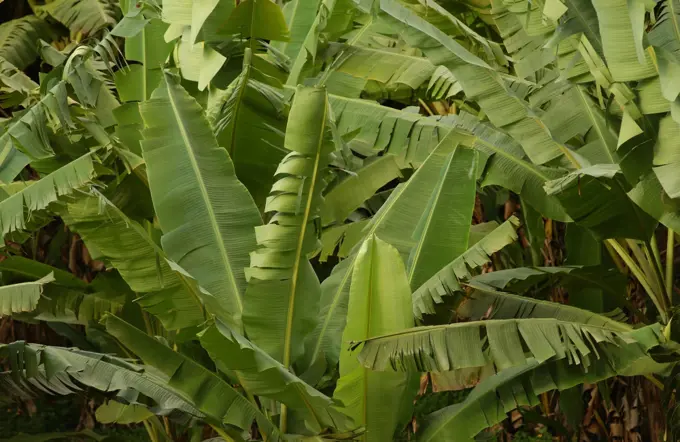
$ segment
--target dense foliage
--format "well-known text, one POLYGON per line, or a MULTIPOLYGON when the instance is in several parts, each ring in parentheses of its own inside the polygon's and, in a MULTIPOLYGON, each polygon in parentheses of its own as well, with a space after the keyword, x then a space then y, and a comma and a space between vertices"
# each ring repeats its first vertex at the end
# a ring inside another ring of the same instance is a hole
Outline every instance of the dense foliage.
MULTIPOLYGON (((629 440, 676 440, 678 351, 674 247, 680 224, 680 2, 629 0, 235 0, 30 0, 0 6, 9 18, 0 25, 0 226, 5 239, 0 258, 0 312, 4 326, 31 323, 37 337, 2 333, 0 387, 4 402, 28 403, 47 394, 92 396, 90 419, 102 424, 142 424, 151 440, 255 440, 468 441, 507 432, 519 440, 530 433, 562 440, 594 440, 599 422, 607 436, 629 440), (663 399, 665 419, 639 418, 641 402, 658 410, 663 399), (608 431, 597 410, 603 407, 612 423, 608 431), (58 340, 39 335, 47 325, 58 340), (444 394, 466 391, 454 401, 444 394)), ((112 440, 81 425, 72 432, 15 440, 47 440, 64 437, 112 440)))

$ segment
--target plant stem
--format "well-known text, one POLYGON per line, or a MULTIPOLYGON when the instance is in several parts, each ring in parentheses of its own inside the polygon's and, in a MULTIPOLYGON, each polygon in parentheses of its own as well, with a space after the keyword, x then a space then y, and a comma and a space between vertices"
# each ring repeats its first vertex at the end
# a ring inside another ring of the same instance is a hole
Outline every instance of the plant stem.
POLYGON ((672 229, 668 229, 666 255, 665 283, 666 292, 668 297, 669 301, 672 300, 673 285, 674 279, 673 271, 674 257, 674 232, 672 229))
POLYGON ((235 442, 235 440, 230 436, 221 428, 217 425, 209 424, 218 434, 225 442, 235 442))
POLYGON ((650 241, 651 248, 654 258, 658 271, 661 276, 662 280, 664 273, 661 258, 657 240, 655 235, 652 235, 652 237, 650 241))
POLYGON ((287 430, 287 409, 286 405, 282 403, 281 406, 280 422, 279 427, 282 434, 285 434, 287 430))
POLYGON ((666 310, 660 302, 644 274, 636 263, 616 240, 609 239, 606 240, 617 253, 628 267, 636 278, 637 278, 652 300, 658 311, 663 321, 666 322, 668 318, 666 310))
POLYGON ((153 426, 149 424, 146 420, 142 421, 142 422, 148 434, 151 441, 152 442, 159 442, 153 426))

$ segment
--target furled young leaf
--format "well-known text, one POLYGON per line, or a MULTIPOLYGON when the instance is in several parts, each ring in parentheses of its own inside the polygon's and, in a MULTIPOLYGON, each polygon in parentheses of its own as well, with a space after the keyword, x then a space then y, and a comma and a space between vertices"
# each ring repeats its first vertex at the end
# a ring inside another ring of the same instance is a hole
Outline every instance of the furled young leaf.
POLYGON ((307 257, 317 248, 318 230, 322 190, 325 185, 324 172, 330 161, 335 148, 330 117, 330 109, 326 92, 324 88, 307 88, 300 86, 297 90, 291 109, 285 137, 285 146, 290 152, 281 162, 274 177, 275 181, 265 206, 265 212, 271 213, 269 224, 254 229, 259 247, 251 255, 251 264, 247 272, 249 280, 245 300, 244 323, 248 337, 257 345, 288 368, 304 353, 304 340, 315 325, 320 288, 318 279, 307 257))
POLYGON ((242 429, 249 429, 253 419, 257 421, 259 430, 277 440, 278 431, 256 406, 216 374, 186 356, 174 351, 157 340, 115 316, 110 315, 105 318, 105 325, 108 332, 143 360, 145 364, 153 367, 167 377, 168 387, 183 394, 193 402, 198 410, 221 423, 232 425, 242 429))
POLYGON ((253 228, 261 223, 260 215, 249 193, 236 177, 232 163, 225 149, 219 147, 199 104, 168 73, 148 101, 141 104, 141 112, 145 128, 143 134, 142 149, 147 168, 150 190, 163 235, 161 242, 168 257, 189 273, 218 301, 221 311, 213 313, 237 329, 241 329, 241 317, 243 309, 243 294, 246 284, 243 269, 247 263, 247 254, 255 248, 255 237, 253 228), (185 214, 181 217, 176 216, 178 209, 185 214))
POLYGON ((272 71, 273 67, 260 57, 253 54, 250 49, 246 49, 241 73, 226 90, 211 91, 207 109, 207 115, 218 141, 228 152, 233 162, 238 178, 248 189, 259 207, 263 207, 267 196, 273 183, 273 178, 276 168, 287 152, 284 146, 284 136, 288 106, 281 90, 282 86, 272 71))
POLYGON ((56 202, 58 198, 70 194, 77 189, 90 182, 95 176, 94 164, 97 159, 94 152, 84 155, 39 180, 29 183, 20 191, 0 202, 0 230, 4 234, 16 230, 20 230, 26 228, 27 218, 33 213, 47 208, 49 204, 56 202))
POLYGON ((43 290, 44 285, 55 281, 53 274, 51 273, 36 281, 22 283, 4 286, 0 286, 0 316, 10 315, 14 313, 33 311, 37 305, 43 290))
POLYGON ((491 255, 517 240, 516 230, 519 226, 519 220, 513 216, 463 253, 439 270, 428 280, 413 292, 413 309, 415 317, 422 319, 423 314, 435 314, 435 305, 443 302, 443 297, 451 294, 455 291, 460 289, 460 280, 469 278, 471 269, 477 268, 489 262, 491 255))
POLYGON ((291 373, 287 368, 243 337, 218 321, 215 325, 211 326, 199 334, 201 344, 208 352, 219 368, 227 373, 234 371, 245 390, 252 394, 277 400, 302 414, 308 427, 317 432, 330 428, 342 431, 351 428, 348 418, 334 408, 338 406, 332 400, 291 373))
MULTIPOLYGON (((363 340, 385 333, 399 332, 413 325, 410 304, 410 290, 403 263, 398 251, 392 246, 371 234, 363 243, 357 255, 357 264, 354 268, 349 299, 347 322, 343 335, 343 342, 363 340)), ((340 355, 340 378, 333 396, 344 405, 343 410, 354 419, 356 424, 363 426, 366 430, 360 441, 381 441, 390 440, 398 426, 408 418, 416 391, 413 377, 403 373, 378 373, 362 367, 352 352, 345 352, 340 355)))
MULTIPOLYGON (((81 197, 68 203, 60 213, 66 225, 81 236, 93 258, 106 260, 117 269, 130 288, 142 296, 138 301, 142 307, 158 317, 166 329, 173 330, 198 325, 204 321, 203 308, 199 299, 208 297, 181 273, 171 268, 164 253, 151 237, 151 232, 129 218, 102 195, 81 197)), ((205 302, 210 305, 210 299, 205 302)))
POLYGON ((472 281, 469 285, 472 290, 470 294, 456 293, 454 302, 458 316, 468 320, 501 319, 554 318, 581 324, 594 325, 604 324, 611 329, 625 332, 633 329, 627 324, 618 321, 610 315, 599 314, 580 308, 505 292, 484 285, 476 281, 472 281))

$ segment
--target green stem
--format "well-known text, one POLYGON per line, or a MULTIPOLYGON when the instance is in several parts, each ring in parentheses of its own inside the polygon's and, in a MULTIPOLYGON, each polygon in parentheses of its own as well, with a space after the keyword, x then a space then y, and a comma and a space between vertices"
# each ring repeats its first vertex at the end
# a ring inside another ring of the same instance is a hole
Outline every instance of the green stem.
POLYGON ((145 420, 142 422, 148 434, 151 441, 152 442, 159 442, 156 434, 155 431, 151 425, 145 420))
POLYGON ((609 239, 606 240, 609 244, 617 253, 628 267, 636 278, 637 278, 652 300, 664 322, 668 319, 666 310, 660 302, 644 274, 640 268, 631 257, 616 240, 609 239))
POLYGON ((285 434, 287 430, 287 414, 288 414, 286 405, 282 403, 281 406, 280 423, 279 427, 282 434, 285 434))
POLYGON ((236 441, 221 428, 217 425, 209 424, 218 434, 225 442, 234 442, 236 441))
POLYGON ((674 257, 674 232, 672 229, 668 229, 668 233, 666 253, 665 285, 667 295, 669 300, 672 300, 673 285, 674 279, 673 271, 674 257))
POLYGON ((664 277, 664 274, 661 257, 660 252, 658 247, 658 243, 655 235, 652 235, 650 242, 651 248, 657 268, 662 281, 664 277))

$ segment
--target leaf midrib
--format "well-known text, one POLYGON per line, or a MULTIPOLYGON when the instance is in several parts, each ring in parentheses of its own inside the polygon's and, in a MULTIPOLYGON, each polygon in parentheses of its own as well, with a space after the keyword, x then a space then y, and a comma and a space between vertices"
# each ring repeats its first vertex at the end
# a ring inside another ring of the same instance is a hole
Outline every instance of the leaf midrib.
POLYGON ((230 264, 229 259, 215 215, 209 196, 194 154, 193 145, 189 138, 175 101, 174 93, 170 84, 166 79, 166 86, 168 93, 168 100, 171 106, 173 113, 178 124, 178 128, 181 134, 192 168, 197 179, 199 189, 206 209, 208 213, 209 221, 213 231, 227 277, 233 290, 239 311, 235 313, 241 314, 243 310, 243 306, 241 296, 230 264))

